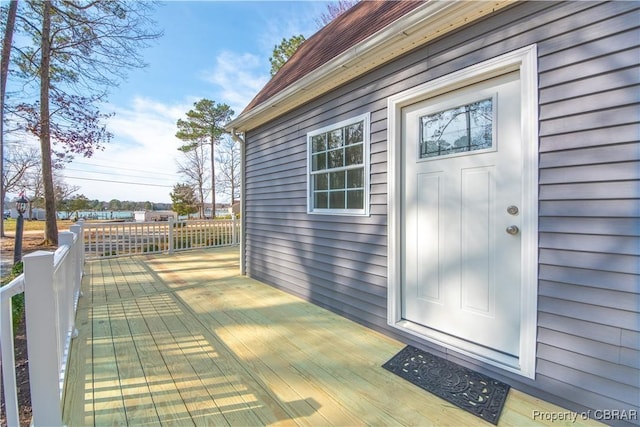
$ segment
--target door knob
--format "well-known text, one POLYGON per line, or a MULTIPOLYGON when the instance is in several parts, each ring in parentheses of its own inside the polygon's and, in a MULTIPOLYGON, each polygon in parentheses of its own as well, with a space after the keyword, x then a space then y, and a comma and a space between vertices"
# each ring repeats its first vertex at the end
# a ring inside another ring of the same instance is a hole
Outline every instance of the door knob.
POLYGON ((506 232, 511 235, 515 235, 519 233, 519 228, 515 225, 511 225, 506 228, 506 232))
POLYGON ((517 215, 519 212, 518 206, 512 205, 507 208, 507 212, 512 215, 517 215))

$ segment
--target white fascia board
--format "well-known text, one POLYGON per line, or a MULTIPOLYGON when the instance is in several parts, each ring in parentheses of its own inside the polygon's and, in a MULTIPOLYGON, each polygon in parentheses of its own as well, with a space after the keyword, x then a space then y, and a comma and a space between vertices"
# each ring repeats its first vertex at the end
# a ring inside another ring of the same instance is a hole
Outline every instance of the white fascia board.
POLYGON ((233 120, 226 127, 227 131, 233 128, 240 132, 246 132, 315 98, 339 86, 432 40, 515 2, 516 0, 473 1, 465 0, 445 1, 431 0, 349 49, 297 81, 274 96, 233 120))

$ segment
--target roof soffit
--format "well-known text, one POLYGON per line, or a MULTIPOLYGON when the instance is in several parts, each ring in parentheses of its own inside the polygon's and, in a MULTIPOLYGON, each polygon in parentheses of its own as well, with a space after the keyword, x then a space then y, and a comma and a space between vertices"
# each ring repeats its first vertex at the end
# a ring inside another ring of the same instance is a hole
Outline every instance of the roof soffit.
POLYGON ((518 0, 473 1, 458 0, 454 1, 429 1, 405 15, 363 41, 355 45, 293 83, 262 103, 243 113, 228 124, 225 128, 239 132, 246 132, 273 119, 394 59, 445 34, 512 4, 518 0))

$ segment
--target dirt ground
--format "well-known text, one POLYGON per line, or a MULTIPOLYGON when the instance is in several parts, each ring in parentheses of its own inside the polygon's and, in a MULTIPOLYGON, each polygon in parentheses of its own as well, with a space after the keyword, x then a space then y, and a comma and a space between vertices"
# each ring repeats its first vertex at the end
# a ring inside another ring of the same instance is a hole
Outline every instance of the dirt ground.
MULTIPOLYGON (((16 371, 19 407, 20 427, 29 427, 32 416, 31 401, 29 380, 27 346, 25 325, 23 316, 19 321, 15 334, 15 349, 16 371)), ((8 237, 0 238, 0 259, 3 265, 3 275, 10 273, 10 267, 13 263, 14 249, 15 240, 12 233, 6 233, 8 237)), ((43 245, 43 232, 25 232, 23 236, 23 255, 38 250, 55 250, 55 247, 43 245)), ((7 426, 4 395, 0 405, 0 426, 7 426)))
MULTIPOLYGON (((38 250, 55 250, 55 247, 43 245, 44 237, 43 232, 39 231, 26 231, 23 235, 23 255, 38 250)), ((13 232, 7 232, 7 237, 0 238, 0 260, 2 260, 3 264, 7 262, 12 265, 13 261, 15 240, 13 236, 13 232)))

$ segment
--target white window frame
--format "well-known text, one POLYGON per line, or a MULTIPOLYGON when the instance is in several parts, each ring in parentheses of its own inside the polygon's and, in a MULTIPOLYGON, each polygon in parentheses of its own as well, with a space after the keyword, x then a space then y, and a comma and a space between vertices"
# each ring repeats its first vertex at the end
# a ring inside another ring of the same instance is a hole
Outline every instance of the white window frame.
POLYGON ((455 351, 476 360, 535 380, 537 321, 538 273, 538 95, 537 46, 530 45, 433 80, 392 96, 387 101, 388 127, 388 276, 388 325, 411 335, 455 351), (521 257, 522 274, 520 350, 519 357, 514 360, 485 352, 484 348, 474 349, 465 348, 466 343, 457 342, 446 337, 436 337, 417 325, 402 319, 402 228, 403 214, 401 197, 402 191, 402 153, 401 149, 402 109, 406 106, 517 70, 520 74, 521 90, 521 135, 523 147, 523 195, 524 205, 522 211, 528 213, 523 220, 523 249, 521 257))
POLYGON ((365 113, 312 131, 307 134, 307 214, 334 215, 363 216, 369 216, 370 212, 370 113, 365 113), (317 135, 363 121, 363 166, 364 180, 363 209, 350 209, 346 208, 342 209, 314 208, 314 198, 312 172, 312 138, 317 135))

